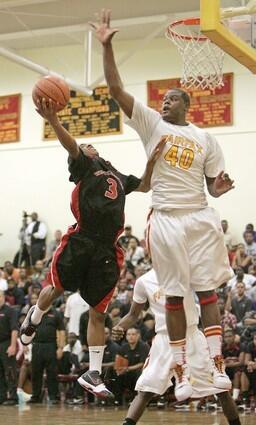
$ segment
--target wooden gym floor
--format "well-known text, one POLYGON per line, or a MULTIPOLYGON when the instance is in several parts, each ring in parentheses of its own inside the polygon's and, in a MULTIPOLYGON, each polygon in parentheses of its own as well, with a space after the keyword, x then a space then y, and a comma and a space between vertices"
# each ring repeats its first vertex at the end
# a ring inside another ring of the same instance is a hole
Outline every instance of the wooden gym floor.
MULTIPOLYGON (((31 406, 25 405, 23 408, 15 407, 0 406, 0 424, 3 425, 121 425, 127 411, 127 409, 121 408, 110 408, 94 407, 90 408, 82 406, 73 407, 69 406, 31 406)), ((169 424, 178 425, 226 425, 227 423, 222 414, 199 412, 177 412, 167 408, 163 410, 151 409, 147 409, 139 423, 141 425, 165 425, 169 424)), ((243 413, 240 416, 242 425, 255 425, 256 421, 256 413, 247 414, 243 413)))

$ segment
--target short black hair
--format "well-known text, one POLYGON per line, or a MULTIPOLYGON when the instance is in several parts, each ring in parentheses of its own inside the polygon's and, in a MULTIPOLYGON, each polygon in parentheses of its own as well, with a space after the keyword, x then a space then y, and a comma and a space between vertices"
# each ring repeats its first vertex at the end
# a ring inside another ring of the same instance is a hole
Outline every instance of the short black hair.
POLYGON ((173 90, 175 90, 181 93, 181 96, 185 104, 189 109, 190 106, 190 97, 188 93, 182 89, 180 88, 176 88, 173 90))

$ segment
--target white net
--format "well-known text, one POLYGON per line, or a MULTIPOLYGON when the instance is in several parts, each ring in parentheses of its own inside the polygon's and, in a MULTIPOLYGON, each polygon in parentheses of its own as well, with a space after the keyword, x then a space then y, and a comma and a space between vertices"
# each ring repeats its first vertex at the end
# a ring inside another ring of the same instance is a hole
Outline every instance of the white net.
POLYGON ((168 27, 166 31, 166 37, 172 41, 177 47, 182 57, 183 65, 181 84, 186 88, 199 88, 204 89, 208 88, 212 89, 223 86, 223 68, 224 52, 200 32, 200 18, 194 18, 186 20, 173 22, 168 27))

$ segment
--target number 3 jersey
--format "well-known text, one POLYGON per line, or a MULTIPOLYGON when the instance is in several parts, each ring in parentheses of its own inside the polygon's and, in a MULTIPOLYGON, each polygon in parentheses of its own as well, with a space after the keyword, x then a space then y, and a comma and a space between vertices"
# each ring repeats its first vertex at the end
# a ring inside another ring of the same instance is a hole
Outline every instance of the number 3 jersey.
POLYGON ((133 109, 132 118, 125 120, 127 124, 136 130, 142 140, 148 158, 156 146, 163 137, 166 141, 166 145, 161 156, 155 165, 151 181, 151 187, 153 191, 152 198, 152 208, 166 210, 176 208, 206 208, 207 202, 204 186, 204 176, 215 178, 224 168, 224 159, 220 146, 214 137, 205 131, 190 123, 184 126, 175 125, 163 120, 160 114, 154 110, 142 104, 135 99, 133 109))
POLYGON ((114 243, 118 235, 123 228, 124 218, 125 195, 135 190, 139 185, 141 180, 132 175, 127 176, 122 174, 118 171, 107 161, 99 157, 92 159, 84 155, 81 149, 78 158, 74 159, 70 157, 68 161, 70 174, 70 181, 75 182, 76 186, 72 194, 71 205, 71 209, 78 223, 81 232, 91 238, 99 238, 104 242, 114 243))

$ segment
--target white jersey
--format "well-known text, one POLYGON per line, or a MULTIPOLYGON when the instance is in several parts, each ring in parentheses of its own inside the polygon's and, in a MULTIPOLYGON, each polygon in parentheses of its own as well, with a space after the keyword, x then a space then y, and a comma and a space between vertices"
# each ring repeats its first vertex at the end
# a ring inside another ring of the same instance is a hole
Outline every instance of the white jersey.
POLYGON ((151 179, 152 199, 152 208, 165 210, 182 208, 206 208, 207 202, 204 186, 204 176, 215 178, 224 168, 224 158, 220 147, 215 138, 204 130, 197 127, 190 123, 184 126, 175 125, 163 120, 160 114, 154 110, 142 104, 135 99, 132 115, 131 119, 126 120, 126 123, 137 131, 144 145, 145 150, 148 158, 161 139, 165 138, 167 142, 162 154, 155 165, 151 179))
MULTIPOLYGON (((144 303, 149 302, 150 308, 155 317, 155 327, 156 333, 161 332, 167 332, 165 313, 165 298, 164 294, 159 286, 156 275, 154 269, 152 269, 137 279, 134 289, 133 299, 136 303, 140 304, 144 303)), ((199 315, 194 299, 192 292, 191 292, 184 297, 184 304, 187 323, 187 326, 190 327, 198 324, 199 315)))

